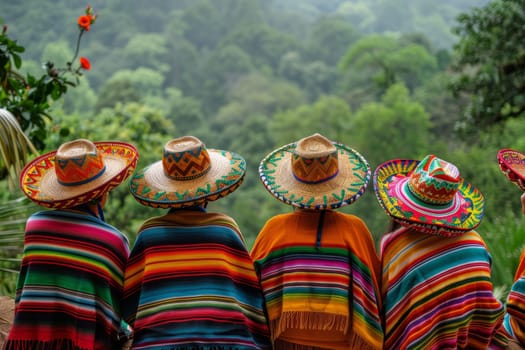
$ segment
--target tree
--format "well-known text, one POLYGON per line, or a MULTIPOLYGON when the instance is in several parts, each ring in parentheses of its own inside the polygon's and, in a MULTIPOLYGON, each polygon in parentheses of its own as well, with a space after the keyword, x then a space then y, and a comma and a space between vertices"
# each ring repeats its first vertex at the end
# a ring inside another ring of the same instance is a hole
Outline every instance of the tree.
POLYGON ((202 129, 205 120, 200 101, 192 97, 184 96, 179 89, 168 88, 165 93, 168 107, 168 112, 166 118, 171 121, 177 126, 178 135, 193 135, 197 130, 202 129))
POLYGON ((133 83, 130 78, 121 75, 121 77, 109 79, 100 89, 95 107, 95 112, 98 113, 105 108, 112 108, 119 103, 138 102, 142 101, 142 96, 139 90, 133 83))
MULTIPOLYGON (((170 58, 169 71, 165 75, 165 86, 176 87, 191 96, 198 96, 202 89, 201 81, 206 78, 206 74, 201 71, 202 63, 202 59, 194 45, 181 37, 174 37, 172 33, 176 29, 170 29, 165 33, 172 39, 167 42, 168 52, 167 56, 170 58)), ((170 28, 175 26, 179 23, 170 23, 170 28)))
POLYGON ((141 33, 131 38, 122 50, 121 55, 127 57, 126 61, 121 62, 121 68, 137 69, 142 67, 157 71, 161 73, 165 73, 169 71, 167 55, 168 50, 165 36, 158 34, 145 34, 141 33))
MULTIPOLYGON (((410 95, 407 88, 400 82, 391 86, 382 97, 381 101, 366 103, 358 110, 350 121, 348 137, 348 144, 361 153, 370 164, 372 172, 380 164, 391 159, 420 159, 431 151, 436 152, 436 145, 432 143, 430 118, 421 104, 415 101, 410 95)), ((386 232, 388 225, 388 218, 377 202, 374 193, 373 183, 371 181, 363 198, 349 208, 366 221, 372 232, 379 233, 386 232)))
POLYGON ((282 111, 275 114, 272 119, 269 126, 270 132, 276 144, 283 145, 300 139, 315 133, 320 133, 330 139, 342 142, 348 137, 349 125, 351 117, 351 111, 347 103, 340 98, 332 96, 324 96, 312 105, 302 105, 295 108, 282 111))
POLYGON ((291 36, 281 32, 269 26, 261 24, 257 25, 241 27, 227 36, 223 40, 222 45, 236 45, 249 55, 252 59, 254 66, 260 69, 264 68, 274 70, 278 67, 279 62, 282 56, 287 52, 297 50, 300 46, 297 40, 291 36))
POLYGON ((134 70, 120 70, 114 73, 101 88, 96 105, 95 109, 97 113, 104 108, 108 107, 112 108, 118 103, 137 102, 142 101, 152 96, 161 96, 163 92, 162 87, 164 79, 162 73, 149 68, 140 67, 134 70))
POLYGON ((362 32, 369 32, 370 27, 374 24, 375 20, 376 20, 374 12, 370 7, 370 3, 366 1, 360 1, 356 2, 344 1, 340 5, 336 13, 341 16, 349 22, 353 24, 353 26, 362 32))
POLYGON ((466 94, 470 97, 470 104, 463 117, 469 130, 474 130, 502 122, 510 118, 522 117, 525 110, 525 44, 523 40, 525 33, 525 3, 521 0, 496 0, 489 3, 484 7, 474 9, 469 13, 462 14, 458 18, 458 25, 454 30, 461 40, 454 47, 456 58, 453 67, 458 75, 450 87, 457 97, 466 94))
POLYGON ((358 38, 358 34, 350 23, 338 17, 325 17, 316 22, 308 39, 305 56, 307 60, 312 61, 319 60, 330 66, 335 66, 346 49, 358 38))
POLYGON ((204 102, 204 108, 208 111, 215 111, 225 103, 230 89, 236 84, 239 79, 253 70, 253 66, 250 56, 238 47, 234 45, 225 45, 220 47, 212 52, 204 64, 202 77, 203 81, 198 91, 198 95, 204 102))
POLYGON ((414 91, 414 99, 418 102, 422 104, 430 116, 432 124, 432 134, 439 135, 442 140, 450 145, 461 142, 458 137, 457 129, 461 119, 461 114, 467 103, 466 98, 460 99, 455 99, 452 93, 447 87, 450 81, 450 75, 443 73, 435 75, 414 91))
POLYGON ((301 58, 298 52, 287 52, 282 58, 278 70, 279 76, 295 83, 299 86, 303 87, 310 101, 314 101, 323 95, 330 95, 335 89, 340 77, 336 67, 328 65, 322 61, 318 61, 304 62, 301 58))
POLYGON ((437 69, 437 60, 428 50, 425 46, 402 38, 398 39, 394 37, 381 35, 371 35, 362 38, 349 48, 341 60, 339 65, 342 70, 358 70, 365 69, 372 72, 372 80, 375 82, 378 93, 382 93, 392 85, 398 82, 402 82, 412 91, 428 77, 434 74, 437 69))
MULTIPOLYGON (((79 53, 81 38, 88 31, 95 22, 97 17, 91 6, 87 6, 84 14, 78 17, 77 24, 79 30, 76 42, 76 47, 72 59, 65 63, 65 69, 50 61, 45 62, 45 73, 38 77, 28 74, 24 75, 20 73, 23 61, 21 55, 25 51, 25 47, 21 46, 7 35, 7 25, 3 26, 0 36, 0 105, 13 114, 23 131, 28 133, 33 144, 39 149, 43 149, 45 145, 46 130, 45 122, 52 119, 50 114, 51 102, 60 98, 67 92, 69 87, 74 87, 78 85, 84 70, 90 70, 90 61, 84 57, 79 57, 79 62, 76 62, 79 53)), ((6 142, 6 137, 2 142, 6 142)))
POLYGON ((413 100, 405 86, 401 83, 391 86, 383 96, 380 102, 374 102, 363 105, 355 114, 350 127, 355 132, 352 138, 352 142, 362 152, 374 167, 387 160, 397 158, 418 159, 427 154, 431 141, 431 128, 430 117, 421 104, 413 100))
POLYGON ((216 145, 228 149, 231 145, 232 141, 241 134, 246 135, 253 131, 252 129, 244 130, 241 127, 253 116, 266 116, 268 122, 278 110, 286 110, 290 108, 294 108, 298 105, 304 103, 304 97, 301 90, 296 86, 285 81, 274 80, 258 74, 254 74, 241 78, 232 88, 229 95, 229 103, 223 106, 214 117, 210 120, 209 129, 213 131, 216 145))

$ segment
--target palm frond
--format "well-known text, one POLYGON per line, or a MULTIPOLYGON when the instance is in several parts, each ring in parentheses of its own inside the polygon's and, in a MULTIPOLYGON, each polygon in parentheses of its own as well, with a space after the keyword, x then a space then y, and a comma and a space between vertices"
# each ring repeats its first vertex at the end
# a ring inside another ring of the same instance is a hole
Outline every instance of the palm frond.
POLYGON ((0 202, 0 245, 2 248, 0 251, 0 295, 8 294, 12 295, 15 289, 18 270, 20 265, 23 248, 24 234, 24 227, 29 213, 33 210, 35 205, 25 197, 0 202))
POLYGON ((15 188, 16 180, 25 163, 30 152, 38 156, 38 152, 25 133, 24 133, 15 117, 6 109, 0 108, 0 170, 4 167, 10 188, 11 189, 15 188))

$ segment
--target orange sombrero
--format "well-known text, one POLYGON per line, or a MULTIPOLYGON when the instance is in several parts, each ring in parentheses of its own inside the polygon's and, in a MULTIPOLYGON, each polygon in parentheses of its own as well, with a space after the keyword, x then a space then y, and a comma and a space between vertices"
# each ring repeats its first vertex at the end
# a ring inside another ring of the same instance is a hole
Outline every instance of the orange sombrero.
POLYGON ((20 174, 20 188, 29 199, 42 206, 50 208, 71 208, 98 198, 124 181, 134 171, 138 158, 138 150, 132 145, 127 143, 110 141, 104 142, 94 142, 84 139, 78 139, 62 144, 57 150, 38 157, 26 165, 20 174))

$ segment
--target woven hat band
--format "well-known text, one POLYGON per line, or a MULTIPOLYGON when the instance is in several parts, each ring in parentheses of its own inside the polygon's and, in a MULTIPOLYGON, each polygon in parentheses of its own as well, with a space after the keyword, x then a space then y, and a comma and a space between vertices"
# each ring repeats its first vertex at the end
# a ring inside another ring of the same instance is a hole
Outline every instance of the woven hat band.
POLYGON ((329 180, 335 177, 338 173, 339 166, 337 149, 331 141, 319 134, 315 134, 298 141, 294 152, 291 158, 293 176, 299 181, 310 184, 318 184, 329 180))
POLYGON ((417 198, 426 203, 442 205, 451 202, 456 194, 460 181, 460 176, 459 171, 456 166, 432 155, 429 155, 423 159, 409 176, 408 185, 409 191, 417 198))
POLYGON ((61 185, 68 186, 76 186, 88 183, 100 177, 105 171, 105 166, 102 157, 98 151, 96 146, 91 141, 81 139, 65 143, 59 147, 55 156, 55 169, 57 180, 61 185))
POLYGON ((299 181, 304 183, 313 184, 321 183, 329 180, 335 177, 338 173, 338 167, 337 150, 332 153, 318 158, 306 158, 294 153, 291 158, 293 175, 299 181))
POLYGON ((181 181, 194 179, 202 176, 210 170, 211 164, 210 157, 203 143, 195 137, 187 136, 172 140, 165 145, 162 162, 165 175, 171 179, 181 181))

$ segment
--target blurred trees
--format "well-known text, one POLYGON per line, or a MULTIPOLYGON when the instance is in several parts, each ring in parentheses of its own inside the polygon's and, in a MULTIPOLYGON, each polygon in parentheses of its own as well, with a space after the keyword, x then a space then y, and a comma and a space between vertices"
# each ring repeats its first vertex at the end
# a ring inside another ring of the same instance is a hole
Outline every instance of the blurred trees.
POLYGON ((392 37, 380 35, 370 35, 363 38, 350 47, 341 60, 340 65, 342 70, 364 70, 368 71, 378 90, 381 93, 397 82, 402 82, 412 91, 430 77, 437 72, 437 62, 436 57, 429 52, 426 47, 418 43, 411 42, 407 40, 399 40, 392 37))
MULTIPOLYGON (((354 148, 368 160, 373 171, 378 164, 392 158, 419 158, 430 152, 456 163, 462 174, 482 190, 487 200, 485 221, 492 231, 504 211, 508 214, 519 213, 518 191, 498 170, 495 156, 499 147, 525 148, 520 90, 524 77, 522 43, 518 41, 523 30, 522 5, 516 0, 497 0, 484 7, 486 0, 441 1, 421 0, 331 0, 327 1, 311 0, 207 0, 166 2, 160 1, 115 0, 94 5, 103 21, 91 30, 84 43, 92 64, 89 74, 80 78, 82 83, 62 100, 50 104, 52 119, 43 124, 48 133, 44 147, 49 151, 71 138, 86 137, 95 140, 118 139, 136 144, 140 153, 139 168, 161 159, 162 146, 171 138, 189 134, 199 137, 208 147, 233 150, 247 159, 247 176, 241 188, 232 195, 210 204, 210 210, 224 211, 235 218, 250 244, 269 216, 292 209, 268 194, 258 180, 258 166, 261 159, 274 149, 316 132, 354 148), (468 123, 475 126, 488 126, 472 139, 456 132, 468 123), (448 29, 458 26, 456 38, 448 29), (466 12, 457 23, 455 17, 461 12, 466 12), (459 98, 454 99, 450 84, 459 98)), ((13 35, 28 48, 23 57, 27 72, 42 72, 41 64, 44 57, 67 58, 72 54, 64 44, 74 39, 63 30, 77 7, 64 0, 55 2, 31 0, 27 2, 3 4, 1 16, 13 35)), ((107 211, 108 220, 126 232, 133 241, 137 227, 146 217, 161 214, 158 210, 142 207, 129 195, 126 186, 119 186, 111 196, 107 211)), ((371 182, 363 199, 341 210, 364 218, 377 239, 386 229, 387 217, 377 203, 371 182)))
POLYGON ((464 119, 468 126, 474 128, 485 127, 502 122, 509 118, 522 117, 525 110, 525 45, 522 39, 525 34, 525 2, 518 0, 495 0, 485 6, 459 16, 455 32, 461 38, 455 48, 457 54, 454 67, 458 75, 452 86, 455 93, 459 95, 467 93, 470 97, 470 103, 464 115, 464 119))

